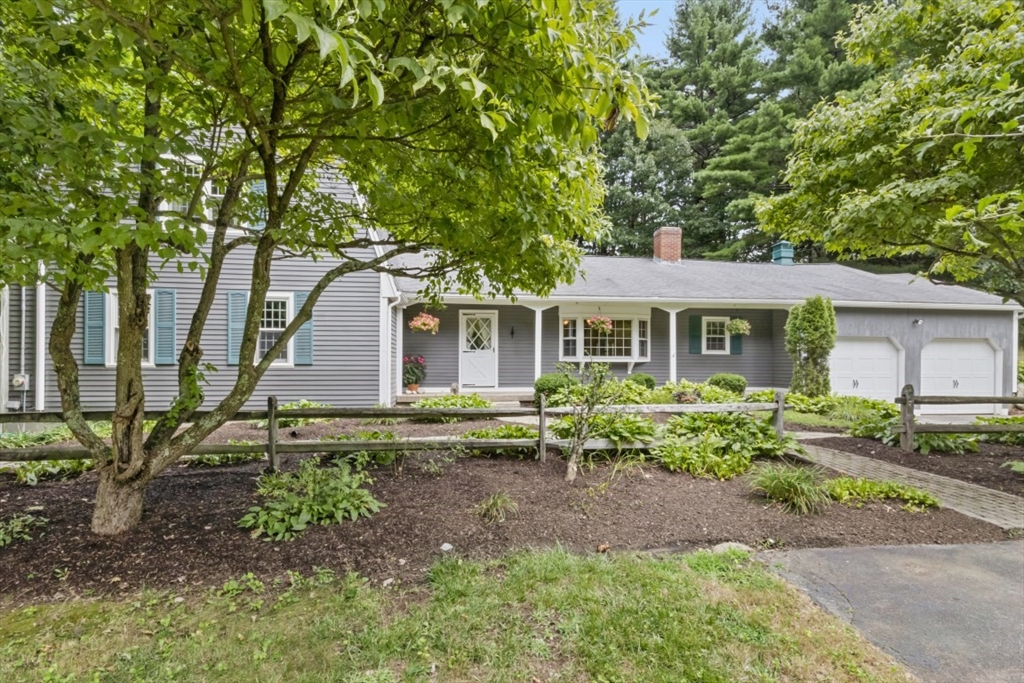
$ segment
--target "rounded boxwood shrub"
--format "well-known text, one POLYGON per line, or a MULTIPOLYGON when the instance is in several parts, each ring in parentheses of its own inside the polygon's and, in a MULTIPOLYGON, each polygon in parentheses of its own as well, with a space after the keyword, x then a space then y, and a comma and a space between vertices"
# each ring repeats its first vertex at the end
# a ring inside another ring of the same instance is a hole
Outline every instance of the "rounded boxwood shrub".
POLYGON ((655 389, 657 384, 656 380, 652 375, 645 373, 634 373, 626 376, 624 381, 629 381, 640 385, 651 390, 655 389))
POLYGON ((729 373, 717 373, 708 378, 706 383, 741 395, 745 392, 747 385, 747 380, 741 375, 729 373))
POLYGON ((541 395, 550 400, 551 395, 563 388, 579 384, 579 380, 575 377, 562 373, 547 373, 541 375, 535 382, 534 404, 539 405, 541 395))

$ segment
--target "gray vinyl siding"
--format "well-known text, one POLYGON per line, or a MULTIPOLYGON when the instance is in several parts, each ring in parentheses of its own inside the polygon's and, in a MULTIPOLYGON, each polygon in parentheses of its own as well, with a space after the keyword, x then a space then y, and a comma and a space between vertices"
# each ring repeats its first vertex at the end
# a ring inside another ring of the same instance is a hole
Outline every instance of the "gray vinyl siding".
POLYGON ((679 378, 697 382, 703 381, 714 374, 722 372, 739 374, 745 377, 750 387, 770 387, 774 385, 774 359, 775 353, 772 311, 747 309, 687 309, 678 313, 677 328, 677 357, 679 378), (751 324, 751 334, 743 339, 743 347, 741 355, 693 354, 689 353, 689 316, 704 316, 740 317, 747 319, 751 324))
MULTIPOLYGON (((450 305, 439 311, 433 309, 428 312, 440 320, 440 328, 436 335, 403 329, 403 355, 423 356, 426 362, 427 372, 423 387, 444 388, 459 381, 460 311, 497 311, 498 387, 532 387, 534 380, 534 353, 535 311, 521 306, 480 304, 476 305, 450 305)), ((406 323, 425 309, 418 304, 405 308, 404 319, 406 323)))
POLYGON ((921 352, 928 343, 936 339, 960 338, 988 339, 1003 352, 1003 393, 1011 394, 1016 386, 1016 370, 1013 366, 1013 333, 1017 314, 1005 312, 962 311, 950 312, 914 309, 849 309, 837 308, 837 332, 840 337, 887 337, 896 341, 905 351, 905 382, 912 385, 920 393, 921 381, 921 352), (921 320, 921 324, 915 325, 913 320, 921 320))
MULTIPOLYGON (((280 403, 306 399, 341 406, 371 406, 379 401, 380 343, 380 276, 374 272, 356 272, 338 279, 325 290, 313 313, 313 365, 269 368, 246 406, 249 410, 266 406, 267 396, 275 395, 280 403)), ((210 363, 218 370, 207 374, 205 407, 212 407, 229 392, 237 376, 237 367, 227 364, 227 291, 250 289, 252 248, 237 248, 226 259, 215 302, 211 309, 202 340, 203 362, 210 363)), ((170 266, 160 270, 152 286, 177 290, 176 354, 180 352, 201 292, 200 276, 170 266)), ((326 258, 315 263, 302 259, 284 259, 273 262, 270 292, 308 291, 337 261, 326 258)), ((116 368, 80 364, 81 399, 84 407, 99 410, 113 408, 116 368)), ((147 407, 152 410, 166 409, 177 392, 177 365, 143 368, 147 407)), ((61 409, 52 363, 48 365, 47 410, 61 409)), ((71 346, 81 364, 83 341, 81 326, 83 306, 79 304, 79 324, 71 346)), ((53 322, 55 302, 47 306, 47 330, 53 322)))
MULTIPOLYGON (((29 392, 22 392, 9 388, 8 402, 21 404, 22 409, 34 410, 38 378, 35 377, 36 321, 35 287, 25 287, 26 304, 24 312, 21 307, 21 286, 12 284, 9 289, 9 307, 8 368, 9 376, 2 379, 9 384, 12 376, 21 372, 22 364, 30 378, 29 392), (25 343, 23 348, 21 342, 21 326, 24 315, 25 326, 25 343)), ((53 383, 49 386, 55 391, 57 386, 53 383)))
POLYGON ((559 353, 561 341, 560 336, 560 316, 558 307, 553 307, 543 311, 542 318, 542 373, 555 372, 559 360, 559 353))
POLYGON ((788 310, 773 310, 772 315, 772 340, 773 375, 774 379, 771 386, 775 388, 786 388, 791 384, 793 363, 791 358, 786 350, 785 341, 785 325, 788 318, 788 310))

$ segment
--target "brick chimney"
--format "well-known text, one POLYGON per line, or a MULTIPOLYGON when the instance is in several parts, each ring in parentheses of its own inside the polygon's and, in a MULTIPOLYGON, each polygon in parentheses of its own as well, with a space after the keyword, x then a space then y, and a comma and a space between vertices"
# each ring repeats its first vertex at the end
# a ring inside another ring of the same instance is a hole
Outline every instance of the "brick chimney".
POLYGON ((679 261, 681 257, 682 244, 682 229, 678 227, 666 226, 660 228, 654 232, 653 240, 654 244, 654 260, 658 262, 669 263, 675 263, 679 261))

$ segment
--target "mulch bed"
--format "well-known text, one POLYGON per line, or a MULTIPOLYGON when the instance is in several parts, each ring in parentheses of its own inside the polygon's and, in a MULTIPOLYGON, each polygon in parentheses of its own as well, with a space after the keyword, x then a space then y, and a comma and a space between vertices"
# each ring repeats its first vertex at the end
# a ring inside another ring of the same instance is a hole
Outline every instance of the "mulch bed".
POLYGON ((896 447, 892 447, 871 439, 847 437, 818 439, 811 442, 815 445, 873 458, 909 468, 920 470, 964 481, 1019 496, 1024 497, 1024 477, 1002 466, 1007 460, 1024 460, 1024 448, 994 444, 979 443, 979 452, 960 455, 933 452, 927 455, 916 453, 907 453, 896 447))
MULTIPOLYGON (((762 549, 864 545, 990 542, 1008 538, 1001 529, 945 509, 921 514, 902 511, 898 504, 871 504, 859 510, 835 504, 822 514, 800 517, 752 496, 741 479, 723 482, 672 474, 650 464, 612 476, 611 467, 599 466, 568 485, 563 481, 564 465, 556 456, 543 463, 502 458, 454 458, 444 453, 411 454, 400 474, 389 467, 376 470, 371 490, 386 507, 372 518, 340 525, 311 528, 294 541, 273 543, 253 539, 235 523, 256 500, 255 485, 263 463, 214 468, 172 467, 154 481, 147 492, 145 518, 137 528, 118 538, 101 538, 88 531, 97 475, 90 473, 74 481, 44 483, 32 488, 16 486, 10 477, 0 478, 0 506, 5 516, 30 510, 50 520, 43 537, 0 550, 0 594, 17 600, 65 598, 75 595, 133 593, 143 588, 182 589, 220 585, 250 571, 265 580, 282 576, 287 569, 309 574, 316 567, 358 572, 376 582, 390 578, 407 582, 421 581, 427 568, 442 555, 440 545, 450 542, 460 556, 492 558, 516 549, 561 545, 575 551, 592 552, 603 543, 613 550, 688 550, 734 540, 762 549), (520 515, 501 524, 486 524, 473 510, 485 497, 504 491, 518 503, 520 515)), ((387 427, 404 435, 454 433, 482 424, 421 425, 412 423, 387 427)), ((345 428, 368 428, 353 421, 297 428, 298 438, 311 438, 345 428)), ((257 430, 236 425, 218 433, 218 439, 259 438, 257 430)), ((284 456, 284 469, 295 469, 301 456, 284 456)))

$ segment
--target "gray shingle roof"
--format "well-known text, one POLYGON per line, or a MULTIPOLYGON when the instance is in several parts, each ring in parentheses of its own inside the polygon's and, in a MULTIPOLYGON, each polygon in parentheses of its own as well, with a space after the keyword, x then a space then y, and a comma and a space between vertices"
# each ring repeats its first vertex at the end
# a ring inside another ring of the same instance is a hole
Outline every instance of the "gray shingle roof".
MULTIPOLYGON (((830 298, 836 303, 895 303, 961 306, 1003 306, 1002 298, 960 286, 940 285, 909 274, 875 274, 839 264, 803 264, 784 266, 768 263, 743 263, 697 260, 684 260, 674 263, 655 262, 652 258, 584 256, 580 275, 573 284, 558 286, 552 297, 559 299, 642 299, 687 302, 795 302, 819 294, 830 298)), ((400 289, 412 295, 420 288, 418 282, 407 278, 399 281, 400 289)), ((1006 304, 1007 311, 1017 306, 1011 302, 1006 304)))

